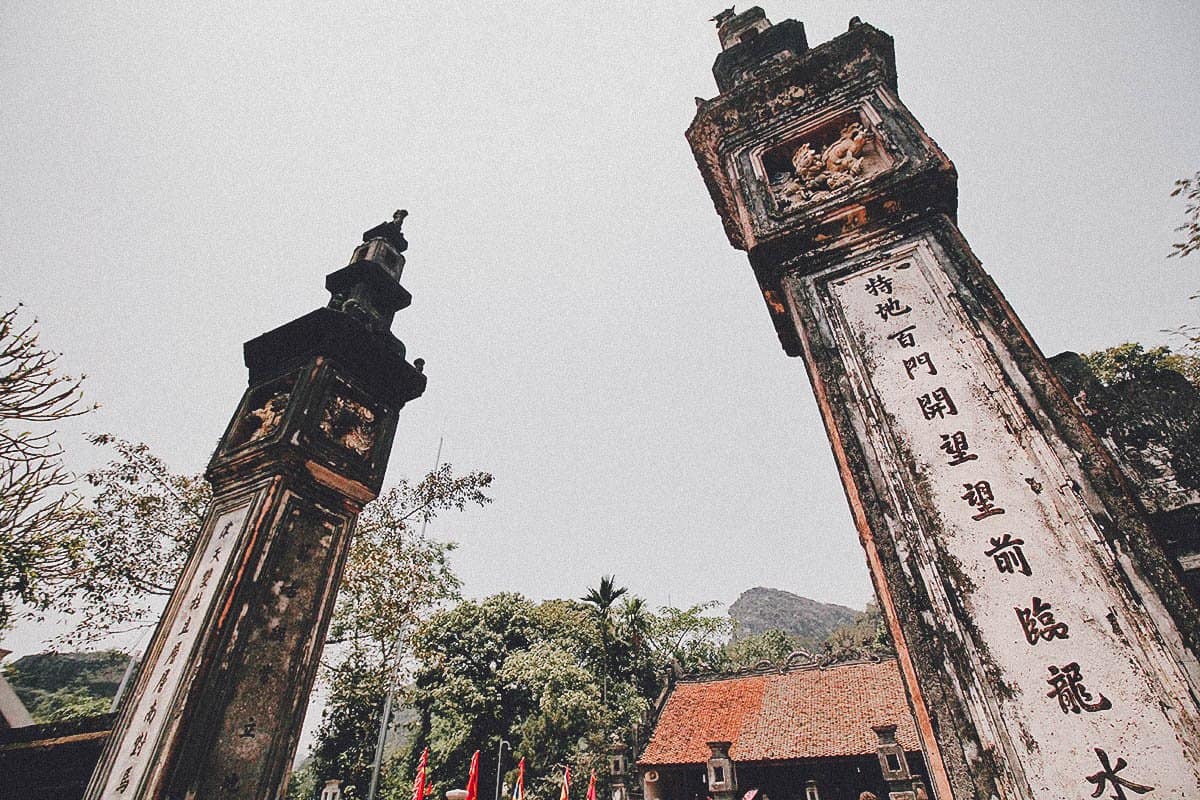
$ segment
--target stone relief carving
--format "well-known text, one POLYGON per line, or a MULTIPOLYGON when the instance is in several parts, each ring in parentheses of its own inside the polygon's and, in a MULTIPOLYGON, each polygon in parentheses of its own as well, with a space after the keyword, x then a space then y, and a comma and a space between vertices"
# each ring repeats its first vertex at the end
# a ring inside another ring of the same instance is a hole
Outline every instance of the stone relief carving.
POLYGON ((290 396, 289 392, 280 391, 272 395, 260 406, 247 412, 247 417, 257 421, 257 426, 247 439, 247 443, 266 437, 277 429, 283 417, 290 396))
POLYGON ((773 193, 780 208, 786 210, 815 199, 869 176, 876 170, 868 170, 866 163, 875 138, 873 132, 856 120, 843 126, 837 139, 818 153, 810 141, 802 142, 791 155, 792 174, 771 187, 773 193))
POLYGON ((376 424, 377 416, 373 411, 357 401, 341 396, 333 396, 324 409, 319 427, 332 441, 362 457, 368 457, 375 442, 377 433, 376 424))
POLYGON ((805 97, 806 93, 803 87, 795 85, 789 85, 769 100, 767 104, 770 113, 774 114, 794 104, 805 97))
POLYGON ((251 392, 245 404, 245 411, 240 414, 234 429, 225 445, 227 449, 236 449, 265 439, 277 433, 282 425, 291 398, 295 383, 294 376, 288 376, 254 388, 251 392))

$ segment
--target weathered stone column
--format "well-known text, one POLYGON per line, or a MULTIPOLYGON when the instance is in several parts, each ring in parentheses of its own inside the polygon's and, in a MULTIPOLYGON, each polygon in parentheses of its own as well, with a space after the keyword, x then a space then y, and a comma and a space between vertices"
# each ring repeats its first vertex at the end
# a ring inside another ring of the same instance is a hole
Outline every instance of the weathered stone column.
POLYGON ((771 25, 758 8, 717 17, 723 50, 713 67, 721 95, 700 104, 688 138, 733 246, 747 251, 784 350, 804 358, 889 628, 939 799, 1120 797, 1185 798, 1200 791, 1200 673, 1196 658, 1200 616, 1149 532, 1141 510, 1032 340, 956 228, 956 176, 953 166, 898 99, 891 37, 856 19, 846 34, 810 50, 800 22, 771 25))
POLYGON ((407 244, 400 229, 403 211, 394 220, 367 231, 349 266, 329 275, 325 284, 333 296, 330 304, 245 344, 250 384, 208 467, 215 497, 190 558, 150 643, 135 687, 127 699, 88 790, 87 798, 282 798, 357 515, 380 490, 401 406, 422 393, 426 381, 418 368, 406 363, 404 345, 388 331, 394 312, 412 301, 399 282, 407 244))

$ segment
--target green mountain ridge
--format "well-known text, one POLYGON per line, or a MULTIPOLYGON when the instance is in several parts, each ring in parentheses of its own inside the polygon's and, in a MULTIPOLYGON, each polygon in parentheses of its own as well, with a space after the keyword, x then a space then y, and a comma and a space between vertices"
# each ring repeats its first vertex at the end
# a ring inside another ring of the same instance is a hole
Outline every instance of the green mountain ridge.
POLYGON ((764 587, 755 587, 744 591, 730 607, 728 613, 735 623, 734 639, 763 633, 769 630, 780 630, 801 640, 809 646, 816 646, 838 628, 854 621, 861 612, 842 605, 820 602, 787 591, 764 587))
POLYGON ((53 722, 78 717, 107 713, 128 665, 129 657, 119 650, 81 652, 48 652, 25 656, 4 667, 5 677, 36 722, 53 722))

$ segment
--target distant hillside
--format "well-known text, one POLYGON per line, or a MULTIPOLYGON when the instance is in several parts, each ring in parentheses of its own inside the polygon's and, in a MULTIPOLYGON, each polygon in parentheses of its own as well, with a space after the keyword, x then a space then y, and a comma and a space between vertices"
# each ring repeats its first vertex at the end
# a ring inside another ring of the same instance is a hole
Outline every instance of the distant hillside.
POLYGON ((818 602, 786 591, 762 587, 745 590, 729 608, 729 615, 736 623, 736 636, 741 637, 778 629, 813 644, 823 641, 833 630, 854 620, 859 612, 841 605, 818 602))
POLYGON ((50 652, 22 657, 4 668, 5 676, 37 722, 50 722, 107 712, 128 664, 128 656, 116 650, 92 652, 54 653, 50 652))

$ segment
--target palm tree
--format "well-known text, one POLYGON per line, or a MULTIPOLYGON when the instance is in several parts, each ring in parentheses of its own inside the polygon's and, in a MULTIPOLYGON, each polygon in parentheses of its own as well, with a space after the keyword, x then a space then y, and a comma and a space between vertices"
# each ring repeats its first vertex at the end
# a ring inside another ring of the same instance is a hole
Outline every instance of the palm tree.
POLYGON ((615 583, 615 575, 601 576, 599 586, 588 590, 582 601, 591 605, 599 627, 603 657, 602 669, 603 673, 602 702, 607 702, 607 685, 612 669, 612 658, 616 629, 615 602, 628 592, 627 587, 618 587, 615 583))
POLYGON ((599 587, 589 588, 587 594, 581 599, 594 606, 598 615, 602 618, 611 619, 611 612, 616 601, 628 592, 627 587, 618 587, 615 583, 615 575, 601 576, 599 587))
POLYGON ((626 598, 620 609, 620 632, 623 639, 627 641, 634 652, 640 652, 646 644, 650 625, 650 614, 643 599, 635 596, 626 598))

